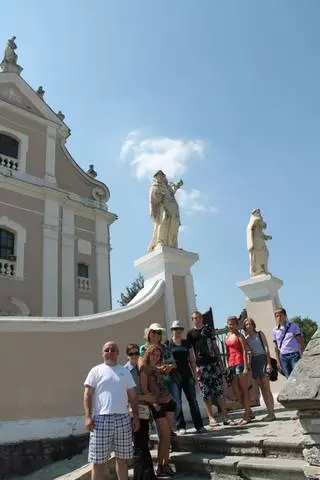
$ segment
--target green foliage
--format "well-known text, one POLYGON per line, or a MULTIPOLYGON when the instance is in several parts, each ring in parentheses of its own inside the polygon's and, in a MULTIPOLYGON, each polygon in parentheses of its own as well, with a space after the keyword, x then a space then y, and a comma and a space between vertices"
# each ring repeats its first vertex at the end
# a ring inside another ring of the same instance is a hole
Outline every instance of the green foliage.
POLYGON ((238 321, 243 323, 243 322, 247 317, 247 311, 244 307, 244 310, 243 308, 238 318, 238 321))
POLYGON ((126 291, 125 293, 121 293, 121 299, 117 302, 122 306, 124 306, 128 304, 138 293, 144 286, 144 279, 143 277, 140 273, 139 275, 132 283, 129 287, 126 287, 126 291))
POLYGON ((304 318, 300 317, 302 316, 295 316, 290 319, 290 323, 291 322, 297 323, 300 327, 304 337, 305 343, 306 346, 310 340, 315 332, 316 332, 318 328, 318 324, 314 321, 308 317, 304 318))

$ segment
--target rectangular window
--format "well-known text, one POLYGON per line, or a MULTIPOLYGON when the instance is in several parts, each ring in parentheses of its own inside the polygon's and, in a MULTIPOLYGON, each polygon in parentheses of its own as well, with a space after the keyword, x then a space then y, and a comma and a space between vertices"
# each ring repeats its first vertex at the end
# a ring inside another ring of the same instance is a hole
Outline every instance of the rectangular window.
POLYGON ((89 269, 88 265, 82 263, 78 263, 77 268, 77 276, 80 277, 85 278, 89 278, 89 269))
POLYGON ((14 233, 2 228, 0 228, 0 258, 8 260, 14 260, 14 249, 15 237, 14 233))

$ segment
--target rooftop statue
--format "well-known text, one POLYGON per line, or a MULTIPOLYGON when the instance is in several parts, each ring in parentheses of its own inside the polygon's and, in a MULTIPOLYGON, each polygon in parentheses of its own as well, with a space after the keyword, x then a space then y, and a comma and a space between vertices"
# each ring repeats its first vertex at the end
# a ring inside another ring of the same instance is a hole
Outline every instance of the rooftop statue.
POLYGON ((4 57, 0 65, 2 69, 3 72, 14 73, 20 74, 23 69, 22 68, 17 62, 18 60, 18 56, 15 51, 17 48, 17 46, 15 42, 16 38, 14 35, 12 38, 8 40, 7 45, 7 46, 4 53, 4 57))

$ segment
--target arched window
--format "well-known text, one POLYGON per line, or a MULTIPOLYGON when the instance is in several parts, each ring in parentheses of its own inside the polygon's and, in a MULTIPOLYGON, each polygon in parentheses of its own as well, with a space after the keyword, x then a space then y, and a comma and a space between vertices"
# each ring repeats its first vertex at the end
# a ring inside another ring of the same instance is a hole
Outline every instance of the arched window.
POLYGON ((2 154, 10 157, 18 160, 19 143, 16 139, 6 135, 0 133, 0 154, 2 154))
POLYGON ((15 261, 15 234, 10 231, 3 228, 0 228, 0 258, 8 260, 15 261))

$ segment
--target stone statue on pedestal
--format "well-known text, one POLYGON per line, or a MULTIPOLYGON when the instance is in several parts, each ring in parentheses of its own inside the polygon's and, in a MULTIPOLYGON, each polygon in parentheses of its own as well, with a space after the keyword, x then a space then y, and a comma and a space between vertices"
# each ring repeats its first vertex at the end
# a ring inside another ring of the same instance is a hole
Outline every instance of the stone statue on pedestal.
POLYGON ((265 242, 272 239, 271 235, 266 235, 264 232, 268 225, 264 222, 260 209, 253 209, 247 228, 247 248, 249 253, 250 275, 252 277, 265 274, 269 274, 268 267, 268 261, 269 253, 265 242))
POLYGON ((15 73, 20 74, 23 69, 22 68, 17 62, 18 58, 18 56, 15 51, 17 48, 17 46, 15 42, 16 37, 15 36, 8 40, 7 46, 4 53, 4 57, 2 61, 0 66, 1 66, 3 72, 15 73))
POLYGON ((148 252, 153 251, 157 245, 163 245, 175 248, 178 248, 178 235, 180 224, 179 206, 175 198, 176 191, 183 185, 183 181, 181 180, 177 183, 170 183, 164 173, 160 169, 154 176, 150 191, 150 213, 154 223, 153 237, 148 249, 148 252))

